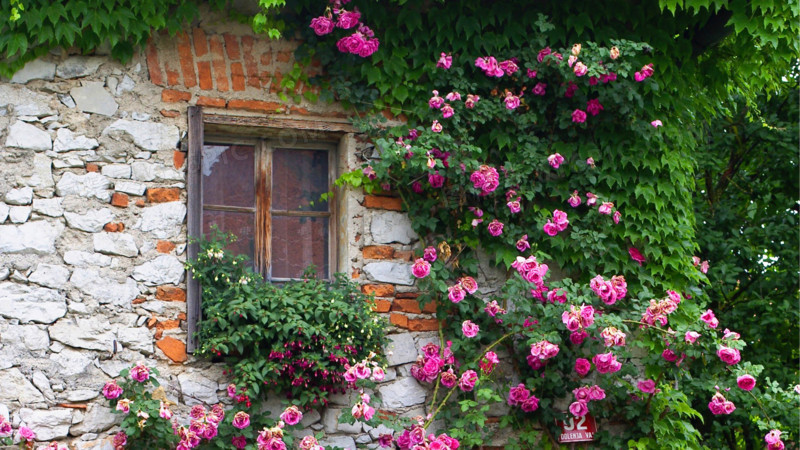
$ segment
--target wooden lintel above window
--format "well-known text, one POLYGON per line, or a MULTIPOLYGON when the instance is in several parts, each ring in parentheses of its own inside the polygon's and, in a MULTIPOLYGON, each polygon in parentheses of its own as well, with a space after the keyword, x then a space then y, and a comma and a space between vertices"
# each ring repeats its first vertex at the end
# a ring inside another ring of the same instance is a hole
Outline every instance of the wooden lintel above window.
POLYGON ((268 117, 238 116, 203 114, 203 121, 206 134, 221 133, 229 133, 235 128, 236 135, 267 136, 279 137, 287 132, 302 132, 307 133, 305 137, 318 140, 326 136, 330 138, 332 134, 339 135, 346 133, 352 133, 356 131, 350 123, 345 121, 301 119, 295 118, 268 117))

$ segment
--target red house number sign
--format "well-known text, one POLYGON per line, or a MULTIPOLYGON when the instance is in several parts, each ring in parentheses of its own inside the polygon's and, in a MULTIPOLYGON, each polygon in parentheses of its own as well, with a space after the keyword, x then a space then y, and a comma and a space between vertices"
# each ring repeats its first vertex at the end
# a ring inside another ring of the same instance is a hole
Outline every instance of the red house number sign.
POLYGON ((561 429, 561 433, 559 439, 559 443, 584 442, 593 441, 597 428, 596 421, 592 415, 588 414, 580 417, 571 416, 564 421, 556 420, 561 429))

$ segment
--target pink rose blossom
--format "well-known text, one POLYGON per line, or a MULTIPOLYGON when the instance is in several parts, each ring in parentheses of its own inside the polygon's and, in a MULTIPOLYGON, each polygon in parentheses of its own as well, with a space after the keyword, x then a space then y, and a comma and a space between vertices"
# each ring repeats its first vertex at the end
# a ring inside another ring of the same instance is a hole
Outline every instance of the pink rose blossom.
POLYGON ((585 416, 588 412, 588 407, 586 402, 577 401, 570 404, 569 408, 569 412, 574 416, 578 417, 585 416))
POLYGON ((687 331, 685 334, 685 342, 689 344, 694 344, 696 340, 700 337, 700 334, 696 332, 692 331, 687 331))
POLYGON ((628 251, 631 258, 633 260, 639 264, 642 267, 642 263, 646 261, 646 260, 639 250, 633 247, 629 247, 628 251))
POLYGON ((247 428, 250 424, 250 418, 247 413, 243 411, 238 411, 234 416, 232 423, 233 426, 238 429, 242 429, 247 428))
POLYGON ((424 278, 429 275, 431 267, 430 263, 421 258, 417 258, 412 266, 412 274, 417 278, 424 278))
POLYGON ((599 208, 598 207, 598 212, 601 214, 610 215, 614 206, 615 205, 611 202, 603 202, 599 208))
POLYGON ((505 72, 500 67, 495 57, 488 56, 490 57, 485 57, 477 58, 475 62, 475 66, 483 70, 484 74, 490 77, 502 77, 505 72))
POLYGON ((512 93, 507 91, 504 101, 506 109, 511 110, 515 110, 520 104, 520 98, 512 93))
POLYGON ((678 355, 672 350, 668 348, 663 351, 661 357, 665 360, 669 362, 673 362, 677 360, 678 359, 678 355))
POLYGON ((143 364, 145 363, 139 362, 130 370, 130 375, 132 379, 140 383, 145 381, 149 379, 150 377, 149 373, 150 369, 143 364))
POLYGON ((114 435, 114 436, 112 440, 112 443, 115 449, 118 448, 124 447, 127 443, 127 436, 125 432, 121 431, 114 435))
POLYGON ((441 124, 437 121, 439 120, 434 120, 432 124, 431 129, 433 132, 438 133, 442 132, 443 128, 441 124))
POLYGON ((123 389, 117 385, 116 381, 112 380, 107 382, 103 387, 102 392, 106 399, 110 399, 109 400, 118 398, 123 392, 123 389))
POLYGON ((597 116, 600 112, 600 111, 605 110, 604 109, 601 103, 600 105, 599 99, 592 99, 587 102, 586 111, 593 116, 597 116))
POLYGON ((336 26, 343 29, 349 29, 354 27, 359 24, 361 14, 356 10, 351 12, 342 10, 339 15, 336 26))
POLYGON ((623 365, 617 361, 615 355, 611 352, 602 354, 598 354, 593 357, 592 360, 598 372, 602 374, 618 372, 623 365))
POLYGON ((511 213, 514 214, 519 213, 521 210, 520 202, 518 197, 516 200, 511 201, 507 202, 507 205, 511 213))
POLYGON ((583 123, 587 120, 586 119, 587 116, 585 111, 579 109, 575 109, 572 114, 572 121, 575 123, 583 123))
POLYGON ((452 55, 448 53, 442 52, 441 53, 436 65, 437 68, 441 68, 446 70, 450 68, 452 64, 452 55))
POLYGON ((502 69, 507 76, 511 76, 519 70, 519 67, 514 59, 513 59, 503 61, 498 64, 499 68, 502 69))
POLYGON ((601 332, 601 336, 604 340, 604 344, 606 347, 619 346, 624 346, 626 342, 626 334, 620 330, 615 327, 607 327, 601 332))
POLYGON ((538 409, 539 403, 539 399, 533 395, 530 395, 526 400, 522 402, 521 407, 524 412, 532 412, 538 409))
POLYGON ((448 288, 448 297, 450 301, 454 303, 458 303, 464 299, 467 294, 460 283, 455 285, 448 288))
MULTIPOLYGON (((595 205, 597 201, 597 196, 590 192, 586 192, 587 200, 587 206, 591 206, 590 207, 595 205)), ((587 159, 587 163, 588 165, 588 161, 587 159)))
POLYGON ((480 100, 480 96, 478 95, 468 94, 466 99, 465 102, 465 107, 469 109, 473 109, 476 103, 480 100))
POLYGON ((747 374, 737 377, 737 384, 739 388, 746 391, 750 391, 754 388, 756 383, 756 379, 752 375, 747 374))
POLYGON ((431 263, 436 261, 437 259, 437 252, 435 247, 429 246, 424 249, 423 254, 423 259, 431 263))
POLYGON ((785 444, 783 442, 780 437, 782 433, 779 429, 773 429, 768 433, 766 434, 764 439, 767 444, 767 450, 782 450, 785 448, 785 444))
POLYGON ((544 59, 544 57, 552 53, 550 47, 545 47, 545 48, 539 51, 537 57, 537 62, 542 63, 544 59))
POLYGON ((657 128, 658 127, 663 126, 663 124, 661 120, 655 120, 650 123, 653 127, 657 128))
POLYGON ((468 276, 464 276, 458 281, 462 286, 469 294, 473 294, 477 291, 478 287, 477 282, 472 277, 468 276))
POLYGON ((333 21, 329 18, 324 16, 320 16, 311 20, 310 26, 318 36, 322 36, 331 33, 333 30, 335 25, 333 21))
POLYGON ((723 333, 723 339, 728 340, 728 339, 733 340, 739 340, 741 336, 740 337, 740 333, 734 332, 726 328, 723 333))
POLYGON ((556 288, 547 293, 547 297, 548 301, 553 304, 557 303, 562 304, 566 302, 567 298, 566 293, 560 288, 556 288))
POLYGON ((159 413, 159 417, 166 420, 170 420, 172 418, 173 414, 171 410, 169 409, 168 404, 167 404, 162 401, 160 403, 159 413))
POLYGON ((586 74, 588 70, 587 66, 581 62, 578 62, 574 65, 573 70, 574 74, 578 77, 580 77, 586 74))
MULTIPOLYGON (((480 189, 481 191, 480 195, 485 196, 496 190, 499 185, 499 174, 495 168, 487 165, 481 165, 478 170, 472 173, 470 179, 476 189, 480 189)), ((481 217, 482 215, 475 214, 477 217, 481 217)))
POLYGON ((717 392, 712 398, 708 405, 711 412, 715 415, 730 414, 736 409, 734 404, 726 399, 721 393, 717 392))
POLYGON ((498 314, 506 314, 506 310, 500 307, 496 300, 494 300, 487 304, 484 309, 485 312, 492 317, 494 317, 498 314))
POLYGON ((527 77, 530 78, 536 78, 537 74, 537 71, 531 69, 527 69, 526 74, 527 77))
POLYGON ((132 403, 129 399, 125 398, 126 399, 120 399, 117 404, 116 409, 118 411, 120 411, 126 414, 129 413, 130 409, 130 404, 132 403))
POLYGON ((652 62, 642 67, 642 69, 634 74, 635 81, 640 82, 652 76, 654 72, 653 66, 652 62))
POLYGON ((550 236, 556 236, 558 233, 558 227, 549 220, 548 220, 546 224, 543 227, 544 232, 550 236))
POLYGON ((466 370, 461 376, 459 380, 459 388, 465 392, 469 392, 473 390, 475 385, 478 381, 478 377, 477 373, 473 370, 466 370))
POLYGON ((461 95, 457 92, 454 92, 456 91, 448 93, 445 97, 445 99, 449 101, 457 101, 461 100, 461 95))
POLYGON ((648 379, 643 381, 639 381, 637 385, 638 388, 641 392, 651 394, 655 392, 655 388, 656 384, 652 379, 648 379))
POLYGON ((484 374, 490 374, 493 370, 496 365, 499 364, 499 359, 495 352, 489 351, 484 354, 484 356, 479 363, 479 366, 484 374))
POLYGON ((415 192, 416 194, 420 194, 423 192, 423 188, 421 183, 418 181, 414 181, 411 186, 414 193, 415 192))
POLYGON ((718 320, 711 309, 709 309, 700 316, 700 319, 706 323, 710 328, 716 328, 719 324, 718 320))
POLYGON ((615 224, 619 224, 621 216, 621 214, 619 211, 615 211, 612 217, 612 219, 615 224))
POLYGON ((590 390, 588 386, 582 386, 575 389, 574 388, 573 393, 577 401, 587 402, 591 400, 590 395, 590 390))
POLYGON ((504 224, 496 219, 494 219, 487 227, 488 230, 491 235, 496 237, 497 236, 501 235, 503 231, 504 224))
POLYGON ((569 337, 571 343, 576 346, 581 345, 588 336, 588 332, 582 330, 580 331, 576 331, 571 333, 569 337))
POLYGON ((285 411, 279 415, 280 419, 290 426, 298 424, 302 419, 303 415, 297 406, 293 405, 283 410, 285 411))
POLYGON ((453 107, 448 104, 445 104, 441 109, 444 120, 445 119, 452 117, 454 115, 454 111, 453 107))
POLYGON ((549 165, 555 169, 558 169, 560 166, 564 161, 564 157, 558 153, 556 153, 548 156, 547 160, 548 160, 549 165))
POLYGON ((507 403, 509 406, 513 406, 520 405, 531 396, 531 392, 521 383, 516 386, 511 388, 510 388, 508 396, 507 403))
POLYGON ((705 260, 701 263, 700 268, 701 272, 705 275, 708 271, 709 267, 709 262, 706 260, 705 260))
POLYGON ((589 396, 590 400, 595 401, 597 401, 605 399, 606 397, 605 391, 597 385, 594 385, 589 388, 589 396))
POLYGON ((437 94, 439 94, 437 90, 433 90, 432 92, 434 95, 429 99, 428 103, 430 108, 433 109, 440 109, 444 104, 444 99, 437 94))
POLYGON ((570 206, 574 208, 579 206, 582 202, 582 198, 578 195, 578 191, 576 190, 575 189, 567 201, 570 206))
POLYGON ((539 82, 534 87, 532 91, 534 95, 544 96, 546 93, 546 89, 547 85, 548 84, 539 82))
POLYGON ((620 50, 615 46, 614 46, 610 49, 609 54, 610 52, 610 57, 612 60, 616 60, 620 55, 620 50))
POLYGON ((591 364, 588 359, 582 358, 576 358, 574 369, 576 373, 582 377, 584 377, 588 374, 591 369, 591 364))
POLYGON ((439 174, 438 170, 433 173, 429 174, 428 177, 429 185, 433 188, 440 188, 444 185, 445 177, 439 174))
POLYGON ((530 249, 530 245, 528 241, 527 242, 528 235, 526 234, 516 242, 516 247, 520 252, 524 252, 525 250, 530 249))
POLYGON ((469 320, 465 320, 462 324, 462 332, 466 338, 471 338, 477 336, 479 329, 478 325, 469 320))
POLYGON ((553 213, 553 222, 557 227, 559 232, 564 231, 567 227, 569 223, 568 218, 566 213, 562 211, 556 209, 553 213))
POLYGON ((724 346, 720 346, 717 352, 718 357, 724 362, 729 365, 734 365, 740 362, 741 358, 739 350, 731 348, 724 346))

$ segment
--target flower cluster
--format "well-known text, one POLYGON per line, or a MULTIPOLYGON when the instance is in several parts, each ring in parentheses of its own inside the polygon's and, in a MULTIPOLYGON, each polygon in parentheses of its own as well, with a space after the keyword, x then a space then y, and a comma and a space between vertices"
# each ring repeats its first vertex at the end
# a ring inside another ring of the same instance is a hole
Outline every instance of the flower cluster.
POLYGON ((466 296, 468 294, 472 295, 477 291, 478 287, 477 283, 472 276, 463 276, 455 285, 448 287, 448 299, 454 303, 458 303, 463 300, 466 296))
POLYGON ((477 58, 475 62, 475 66, 483 70, 485 75, 491 77, 502 77, 505 75, 511 76, 519 70, 518 61, 514 58, 500 62, 498 62, 496 58, 492 56, 488 56, 477 58))
POLYGON ((366 421, 371 420, 375 413, 375 409, 369 405, 371 399, 370 395, 363 392, 361 392, 359 397, 360 401, 358 402, 352 407, 351 412, 352 416, 356 419, 360 419, 362 418, 366 421))
POLYGON ((782 450, 786 447, 780 437, 782 433, 780 430, 774 429, 765 435, 764 439, 767 444, 767 450, 782 450))
POLYGON ((708 405, 710 410, 714 415, 731 414, 736 408, 733 402, 727 400, 720 392, 716 392, 712 398, 708 405))
POLYGON ((559 352, 559 346, 546 340, 542 340, 531 345, 530 350, 530 355, 527 356, 528 365, 534 370, 541 370, 546 364, 548 359, 555 357, 559 352))
POLYGON ((643 314, 642 316, 641 323, 653 326, 657 323, 662 327, 666 325, 668 320, 667 316, 677 310, 679 304, 681 300, 681 296, 677 292, 670 290, 667 297, 658 301, 650 300, 650 304, 643 314))
POLYGON ((361 14, 357 8, 352 11, 348 11, 341 8, 341 0, 335 0, 332 10, 329 6, 322 16, 312 19, 310 26, 318 36, 326 35, 334 31, 336 27, 344 30, 357 29, 354 33, 344 37, 339 40, 336 45, 340 52, 354 54, 364 58, 368 57, 378 50, 380 43, 371 29, 361 22, 361 14))
POLYGON ((584 386, 574 389, 573 391, 576 401, 570 404, 569 411, 572 415, 578 417, 586 415, 589 412, 588 407, 588 403, 591 401, 603 400, 606 396, 605 391, 597 385, 591 386, 584 386))
POLYGON ((431 434, 426 436, 422 424, 417 424, 408 429, 404 430, 396 439, 397 446, 400 450, 419 449, 439 449, 443 450, 447 449, 456 450, 460 445, 459 441, 443 433, 438 436, 431 434))
MULTIPOLYGON (((434 382, 447 364, 451 366, 455 363, 455 359, 451 349, 452 342, 448 341, 446 347, 442 350, 439 346, 432 343, 426 344, 422 349, 422 353, 410 370, 412 376, 422 382, 434 382)), ((444 376, 441 383, 445 383, 444 376)))
POLYGON ((521 383, 514 387, 510 388, 508 396, 507 403, 510 406, 519 406, 525 412, 532 412, 539 408, 539 399, 531 393, 529 389, 523 384, 521 383))
POLYGON ((620 330, 614 327, 607 327, 601 332, 601 336, 604 340, 604 344, 606 347, 619 346, 625 346, 626 340, 626 334, 620 330))
POLYGON ((499 359, 496 353, 492 351, 487 351, 484 355, 479 362, 479 366, 483 373, 488 375, 492 372, 495 367, 499 364, 499 359))
POLYGON ((486 196, 496 190, 499 185, 499 175, 497 169, 494 168, 487 165, 481 165, 478 170, 472 173, 470 177, 470 180, 475 188, 481 191, 479 195, 486 196))
POLYGON ((518 256, 514 262, 511 265, 522 277, 525 280, 536 285, 537 289, 542 289, 544 286, 544 277, 548 271, 548 265, 537 262, 536 257, 532 256, 525 258, 518 256))
POLYGON ((607 352, 609 353, 597 354, 591 359, 594 364, 599 374, 613 373, 619 371, 623 365, 617 361, 616 356, 611 352, 607 352))
MULTIPOLYGON (((176 421, 173 424, 174 433, 179 437, 178 450, 184 450, 194 448, 200 445, 203 439, 210 441, 217 436, 219 426, 225 416, 225 412, 221 404, 216 404, 208 412, 203 405, 193 405, 189 415, 191 420, 189 426, 178 426, 176 421)), ((249 426, 249 416, 243 417, 239 417, 239 425, 246 421, 246 424, 239 429, 249 426)))
POLYGON ((614 275, 610 280, 606 280, 600 275, 598 275, 591 280, 590 281, 590 287, 595 294, 607 305, 612 305, 617 301, 623 299, 627 293, 627 284, 623 276, 614 275))
POLYGON ((350 364, 345 364, 345 369, 344 378, 348 383, 351 388, 355 388, 355 384, 357 380, 368 379, 374 382, 381 382, 385 377, 385 369, 380 366, 377 361, 374 361, 375 353, 370 353, 367 358, 351 366, 350 364))
POLYGON ((543 231, 550 236, 556 236, 560 232, 565 230, 569 224, 568 218, 566 213, 562 211, 558 210, 554 210, 552 219, 549 219, 543 227, 543 231))

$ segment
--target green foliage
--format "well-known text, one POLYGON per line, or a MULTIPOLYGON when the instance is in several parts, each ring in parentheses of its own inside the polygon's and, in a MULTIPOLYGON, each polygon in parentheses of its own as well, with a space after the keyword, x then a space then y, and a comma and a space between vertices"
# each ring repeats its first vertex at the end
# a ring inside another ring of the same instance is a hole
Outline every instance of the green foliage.
POLYGON ((202 287, 202 319, 198 324, 199 356, 224 359, 236 385, 246 388, 249 396, 263 397, 270 391, 283 394, 295 404, 305 407, 327 402, 328 394, 344 390, 343 374, 345 365, 373 358, 372 353, 380 353, 385 339, 383 331, 384 323, 372 312, 373 302, 340 273, 330 282, 315 279, 309 274, 306 279, 286 283, 281 286, 265 283, 250 268, 244 256, 234 256, 224 248, 234 237, 216 232, 206 241, 201 241, 201 249, 196 260, 186 264, 202 287))

